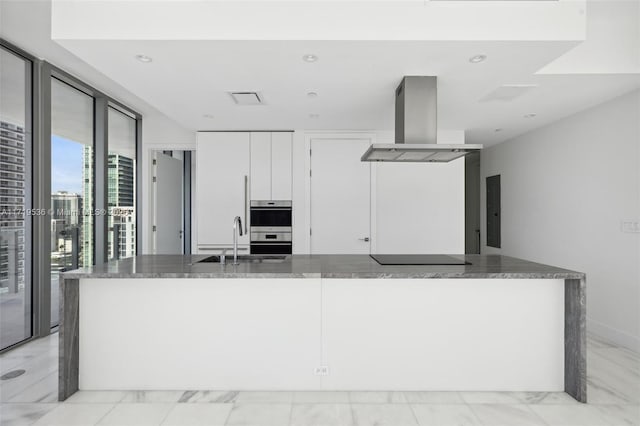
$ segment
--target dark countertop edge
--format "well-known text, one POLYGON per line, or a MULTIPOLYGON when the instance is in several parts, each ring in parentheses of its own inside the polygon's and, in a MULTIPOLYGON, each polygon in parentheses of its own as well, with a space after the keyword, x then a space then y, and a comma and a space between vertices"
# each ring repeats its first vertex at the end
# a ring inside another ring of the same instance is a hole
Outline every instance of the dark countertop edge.
POLYGON ((542 273, 536 272, 526 273, 510 272, 484 273, 462 272, 460 273, 452 272, 450 273, 426 273, 422 274, 418 273, 323 273, 321 277, 329 279, 336 278, 367 279, 367 278, 384 279, 490 279, 584 279, 586 274, 577 272, 567 273, 542 273))
POLYGON ((167 273, 163 272, 157 273, 119 273, 115 272, 107 273, 66 272, 61 275, 66 280, 83 279, 195 279, 269 279, 273 278, 284 279, 389 279, 581 279, 585 279, 586 274, 577 272, 560 273, 520 272, 472 273, 457 272, 445 273, 401 273, 395 272, 391 273, 371 272, 299 273, 268 273, 264 272, 252 273, 167 273))
POLYGON ((266 273, 262 272, 230 273, 221 273, 217 272, 205 273, 200 272, 180 273, 163 272, 153 273, 149 272, 135 273, 103 272, 96 273, 80 272, 66 272, 60 275, 65 279, 97 279, 112 278, 157 279, 178 279, 182 278, 189 279, 229 279, 252 278, 258 279, 279 278, 321 278, 321 273, 266 273))
POLYGON ((208 255, 141 255, 135 257, 86 268, 63 272, 60 277, 67 280, 96 278, 107 279, 280 279, 454 279, 571 279, 586 281, 586 275, 580 272, 502 255, 451 255, 469 260, 470 266, 455 265, 448 267, 444 265, 380 265, 368 255, 292 255, 289 262, 269 264, 248 264, 238 268, 228 269, 212 266, 196 265, 208 255))

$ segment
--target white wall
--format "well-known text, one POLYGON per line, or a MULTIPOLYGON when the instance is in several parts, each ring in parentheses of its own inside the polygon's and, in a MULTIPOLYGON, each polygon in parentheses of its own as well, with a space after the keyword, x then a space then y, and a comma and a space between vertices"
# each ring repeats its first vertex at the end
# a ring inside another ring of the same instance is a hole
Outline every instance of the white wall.
MULTIPOLYGON (((465 203, 464 158, 447 163, 375 163, 375 221, 372 225, 374 238, 373 253, 440 253, 460 254, 465 252, 465 203)), ((464 131, 438 130, 438 143, 449 144, 465 143, 464 131)), ((377 143, 394 143, 393 134, 380 134, 377 143)))
POLYGON ((498 253, 584 272, 587 276, 587 307, 588 331, 625 346, 640 351, 640 234, 622 232, 621 221, 638 221, 640 216, 640 125, 640 91, 636 91, 483 151, 481 159, 481 218, 483 241, 482 254, 498 253), (486 216, 485 178, 497 174, 501 174, 502 249, 486 248, 486 216))
POLYGON ((384 163, 376 164, 376 194, 375 253, 441 253, 460 254, 465 252, 464 193, 464 157, 449 163, 440 164, 422 163, 384 163))
MULTIPOLYGON (((371 253, 464 253, 464 228, 464 159, 445 164, 376 163, 372 174, 371 253)), ((293 247, 295 255, 308 253, 309 241, 309 228, 308 217, 305 212, 309 171, 309 147, 304 145, 308 134, 323 134, 330 138, 330 134, 360 133, 372 135, 373 143, 394 143, 393 131, 350 131, 322 132, 301 130, 294 133, 293 154, 293 247)), ((464 131, 450 130, 439 130, 438 135, 439 143, 455 144, 465 142, 464 131)))
POLYGON ((160 112, 151 112, 143 114, 143 145, 148 146, 152 145, 158 148, 163 148, 167 150, 187 150, 195 148, 196 132, 187 129, 179 125, 174 121, 160 112))
POLYGON ((307 204, 306 181, 309 171, 309 156, 308 149, 305 145, 305 135, 304 131, 296 130, 293 135, 292 157, 292 242, 293 254, 304 254, 308 253, 309 241, 309 225, 305 211, 305 207, 307 204))

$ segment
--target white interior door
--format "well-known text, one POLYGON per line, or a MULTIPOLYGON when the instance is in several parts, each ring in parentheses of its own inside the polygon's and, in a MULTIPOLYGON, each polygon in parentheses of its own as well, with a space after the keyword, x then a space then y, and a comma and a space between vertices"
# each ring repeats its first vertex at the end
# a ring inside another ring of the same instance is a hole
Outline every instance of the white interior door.
POLYGON ((311 176, 310 180, 311 204, 311 254, 370 254, 370 163, 359 161, 362 155, 371 143, 370 139, 311 139, 311 176))
POLYGON ((183 232, 182 209, 182 183, 183 161, 158 152, 156 156, 155 211, 155 223, 156 227, 155 238, 155 254, 183 254, 182 236, 183 232))

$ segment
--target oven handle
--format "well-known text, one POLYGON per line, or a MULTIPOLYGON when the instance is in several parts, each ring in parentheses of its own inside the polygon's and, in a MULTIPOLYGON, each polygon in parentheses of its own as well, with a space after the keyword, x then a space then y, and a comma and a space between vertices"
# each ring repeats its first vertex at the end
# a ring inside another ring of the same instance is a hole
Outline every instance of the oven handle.
POLYGON ((292 242, 290 241, 253 241, 249 244, 252 245, 292 245, 292 242))

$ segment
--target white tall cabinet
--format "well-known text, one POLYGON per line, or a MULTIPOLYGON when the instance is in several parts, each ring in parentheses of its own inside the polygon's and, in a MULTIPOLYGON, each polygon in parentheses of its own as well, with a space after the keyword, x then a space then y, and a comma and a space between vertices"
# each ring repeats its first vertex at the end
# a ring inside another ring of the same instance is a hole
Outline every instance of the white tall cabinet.
POLYGON ((239 237, 239 246, 248 252, 250 240, 249 233, 250 200, 292 200, 292 132, 198 132, 196 150, 196 209, 197 235, 193 235, 199 253, 218 253, 221 249, 231 247, 233 243, 233 221, 236 216, 241 216, 244 236, 239 237))
MULTIPOLYGON (((199 132, 197 136, 196 190, 197 236, 198 251, 204 253, 208 250, 214 250, 224 247, 230 247, 233 243, 233 224, 235 216, 240 216, 244 227, 248 227, 250 163, 250 132, 199 132)), ((249 236, 243 230, 244 235, 239 238, 238 242, 240 246, 248 249, 249 243, 249 236)))
POLYGON ((292 200, 292 132, 251 132, 251 200, 292 200))
POLYGON ((250 168, 251 172, 251 183, 250 192, 252 200, 271 200, 271 159, 272 155, 271 150, 271 132, 251 132, 250 136, 251 156, 250 168))
POLYGON ((292 142, 293 134, 290 132, 275 132, 271 134, 271 200, 292 200, 292 142))

